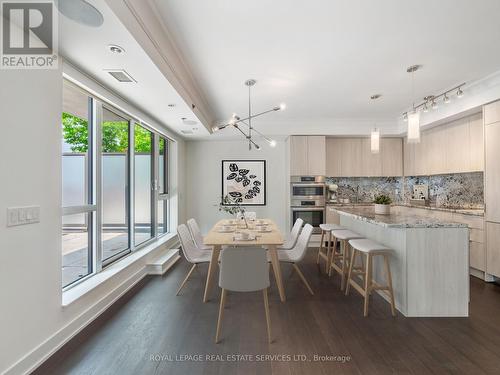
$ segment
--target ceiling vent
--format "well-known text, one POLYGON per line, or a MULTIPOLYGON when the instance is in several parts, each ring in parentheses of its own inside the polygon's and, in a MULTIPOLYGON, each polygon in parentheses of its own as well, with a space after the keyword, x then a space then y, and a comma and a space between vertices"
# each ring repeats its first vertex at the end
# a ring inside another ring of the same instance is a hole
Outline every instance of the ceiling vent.
POLYGON ((193 130, 189 129, 182 129, 181 132, 182 133, 185 135, 190 135, 194 134, 193 130))
POLYGON ((107 70, 105 71, 118 81, 122 83, 137 83, 137 81, 128 73, 124 70, 107 70))

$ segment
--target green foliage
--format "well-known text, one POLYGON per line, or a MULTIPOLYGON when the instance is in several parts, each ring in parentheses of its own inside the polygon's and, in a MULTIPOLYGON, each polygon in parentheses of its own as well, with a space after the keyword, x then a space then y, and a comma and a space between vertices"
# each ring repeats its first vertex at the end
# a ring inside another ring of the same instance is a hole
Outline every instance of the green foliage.
MULTIPOLYGON (((62 121, 64 141, 70 146, 72 152, 80 153, 84 153, 88 151, 88 122, 76 116, 64 112, 62 115, 62 121)), ((102 152, 110 152, 127 153, 129 143, 128 134, 128 122, 124 121, 109 121, 102 124, 102 152)), ((137 124, 135 127, 135 153, 146 153, 151 152, 152 138, 152 133, 137 124)), ((160 141, 160 148, 164 150, 164 145, 162 146, 160 141)))
POLYGON ((226 195, 221 198, 221 203, 219 203, 218 207, 219 211, 223 211, 232 215, 234 215, 240 212, 243 216, 245 212, 245 207, 241 206, 241 204, 236 202, 236 200, 232 198, 228 195, 226 195))
POLYGON ((375 196, 374 202, 375 204, 390 205, 392 202, 391 198, 388 196, 383 194, 376 197, 375 196))

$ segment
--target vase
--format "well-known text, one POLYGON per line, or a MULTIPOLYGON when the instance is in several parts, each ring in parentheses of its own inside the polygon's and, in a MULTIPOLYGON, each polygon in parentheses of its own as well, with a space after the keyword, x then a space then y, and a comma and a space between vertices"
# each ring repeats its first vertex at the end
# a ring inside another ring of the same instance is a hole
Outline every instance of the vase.
POLYGON ((385 215, 389 215, 390 213, 390 205, 384 204, 375 204, 375 214, 385 215))

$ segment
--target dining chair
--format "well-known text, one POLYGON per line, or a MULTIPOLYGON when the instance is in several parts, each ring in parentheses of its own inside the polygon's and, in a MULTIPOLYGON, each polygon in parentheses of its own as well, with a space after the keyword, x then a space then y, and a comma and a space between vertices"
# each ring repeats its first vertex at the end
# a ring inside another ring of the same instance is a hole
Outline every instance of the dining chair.
POLYGON ((215 342, 219 343, 227 291, 242 292, 262 291, 263 295, 267 327, 268 340, 271 344, 271 326, 269 310, 268 296, 267 292, 270 285, 269 274, 269 267, 266 255, 266 250, 261 247, 227 247, 222 250, 220 260, 219 285, 221 289, 221 295, 217 325, 216 332, 215 342))
POLYGON ((188 262, 193 264, 179 288, 175 294, 178 295, 199 263, 209 263, 213 252, 205 250, 200 250, 196 245, 193 238, 190 233, 188 227, 184 224, 182 224, 177 227, 177 233, 181 244, 182 252, 185 258, 188 262))
POLYGON ((194 241, 196 246, 201 250, 211 250, 212 248, 213 247, 204 245, 203 241, 203 237, 196 221, 193 217, 187 221, 187 225, 194 241))
POLYGON ((307 288, 311 295, 315 295, 313 291, 297 264, 302 261, 306 253, 311 236, 313 231, 313 227, 309 224, 306 224, 302 230, 298 238, 297 242, 293 248, 289 250, 278 250, 278 257, 280 262, 291 263, 294 269, 297 273, 307 288))
POLYGON ((280 250, 289 250, 293 248, 296 244, 301 230, 304 222, 301 218, 297 218, 297 219, 294 224, 291 231, 286 238, 283 244, 276 249, 280 250))

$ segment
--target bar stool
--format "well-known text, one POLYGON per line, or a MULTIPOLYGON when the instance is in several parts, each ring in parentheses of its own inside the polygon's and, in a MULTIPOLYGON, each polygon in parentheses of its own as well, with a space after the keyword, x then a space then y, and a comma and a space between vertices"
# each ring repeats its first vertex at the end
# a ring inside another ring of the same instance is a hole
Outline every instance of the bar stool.
POLYGON ((392 316, 396 316, 395 310, 394 295, 392 285, 392 279, 390 270, 389 257, 392 251, 392 250, 369 239, 355 239, 348 241, 353 250, 351 256, 346 289, 345 294, 348 295, 351 284, 364 298, 364 316, 368 316, 369 298, 372 290, 385 290, 387 293, 390 300, 392 316), (380 285, 372 280, 373 264, 373 256, 382 256, 384 260, 386 281, 387 285, 384 286, 380 285), (355 272, 353 269, 353 265, 359 252, 366 255, 366 267, 364 271, 363 270, 355 272), (360 274, 364 276, 364 288, 354 281, 353 274, 360 274))
POLYGON ((340 241, 340 253, 334 251, 330 259, 328 271, 330 277, 332 269, 339 273, 341 277, 341 290, 344 290, 347 276, 348 272, 349 262, 349 240, 355 239, 359 239, 364 238, 363 236, 350 230, 344 229, 334 229, 331 231, 331 235, 340 241), (340 265, 335 264, 337 259, 341 260, 340 261, 340 265))
MULTIPOLYGON (((331 254, 332 230, 345 229, 339 225, 335 224, 320 224, 321 234, 320 246, 318 250, 317 261, 318 266, 320 262, 320 257, 324 258, 326 262, 326 272, 328 272, 330 261, 331 254), (325 248, 324 245, 324 241, 325 235, 328 235, 328 241, 327 250, 326 254, 321 250, 325 248)), ((336 239, 333 245, 333 253, 336 249, 336 239)))

